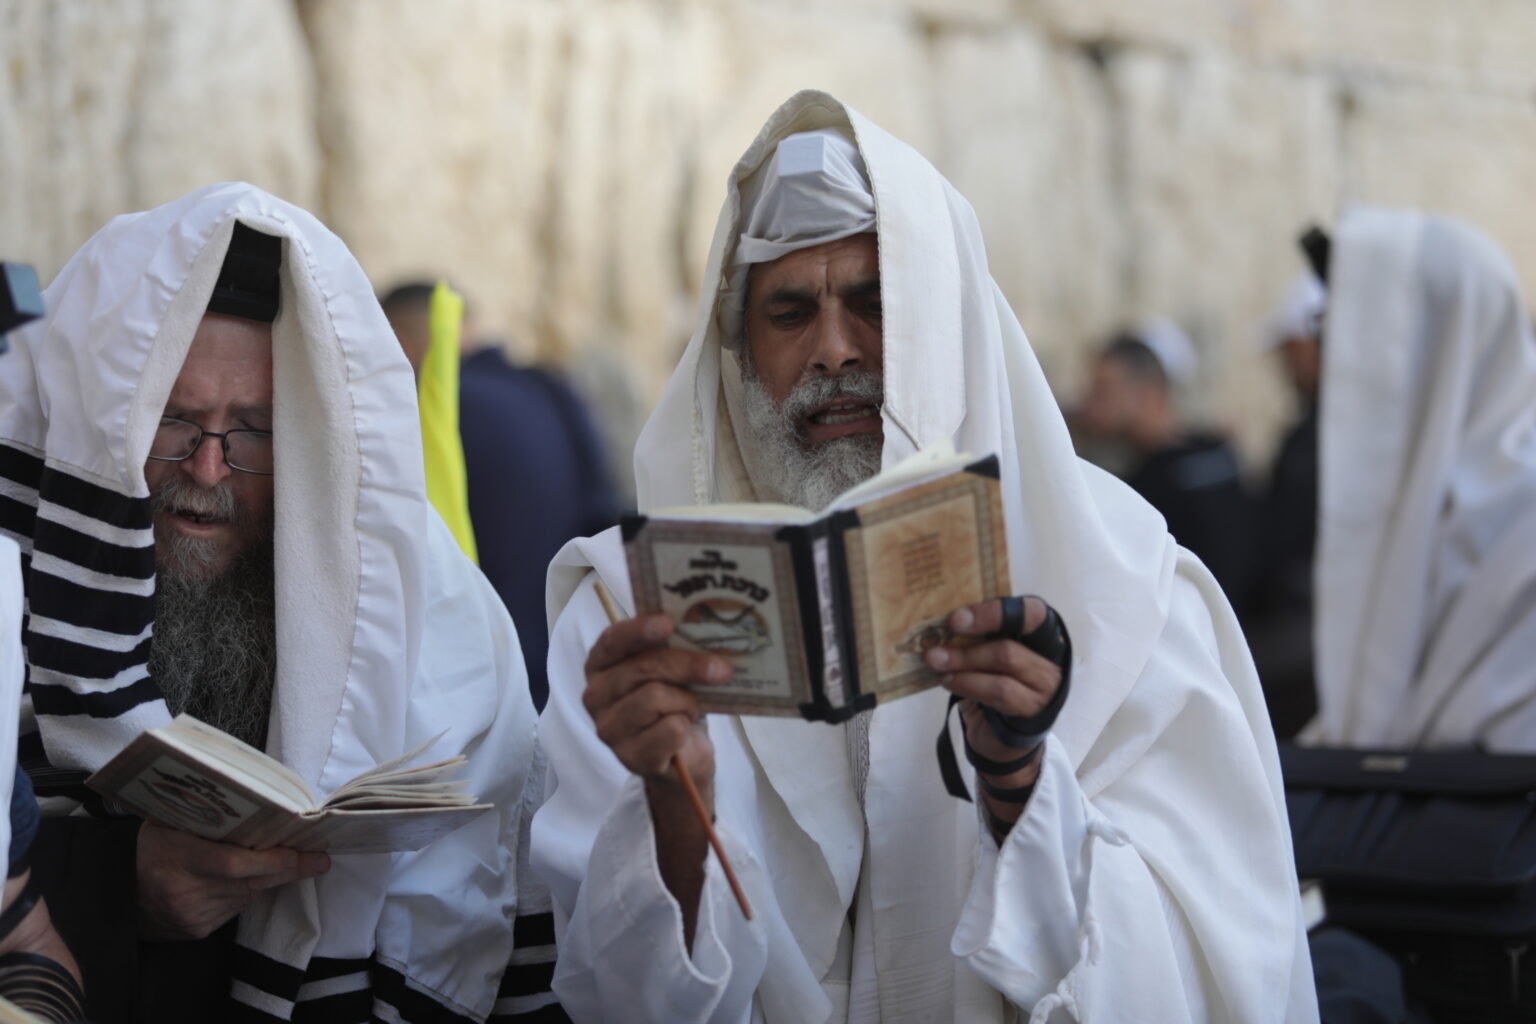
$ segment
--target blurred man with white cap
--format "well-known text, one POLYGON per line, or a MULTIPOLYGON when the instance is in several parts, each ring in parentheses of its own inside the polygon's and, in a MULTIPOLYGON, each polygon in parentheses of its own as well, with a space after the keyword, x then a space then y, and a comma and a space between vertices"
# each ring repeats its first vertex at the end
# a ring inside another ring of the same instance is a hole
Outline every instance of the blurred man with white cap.
POLYGON ((1321 323, 1328 296, 1316 274, 1309 271, 1294 281, 1274 313, 1264 323, 1259 338, 1260 348, 1275 354, 1294 392, 1297 415, 1283 436, 1258 505, 1252 552, 1252 584, 1241 612, 1277 734, 1282 740, 1294 736, 1316 710, 1313 662, 1313 570, 1318 502, 1318 395, 1321 358, 1321 323))
POLYGON ((640 509, 726 501, 785 500, 816 508, 848 486, 934 442, 999 458, 1013 591, 1042 595, 957 609, 948 626, 979 641, 926 654, 943 685, 861 713, 842 726, 762 717, 703 716, 689 687, 730 677, 729 661, 665 645, 673 623, 658 615, 609 624, 596 586, 600 580, 624 608, 634 607, 617 530, 568 545, 550 569, 550 699, 540 727, 551 761, 551 797, 534 821, 533 863, 551 885, 562 942, 553 986, 576 1021, 820 1022, 1313 1020, 1317 1018, 1274 744, 1237 622, 1209 572, 1174 543, 1157 513, 1121 483, 1079 460, 1027 339, 989 274, 978 221, 966 201, 917 153, 826 93, 801 92, 777 111, 730 176, 694 335, 636 450, 640 509), (675 754, 695 778, 754 912, 741 914, 669 765, 675 754), (967 761, 945 782, 933 750, 953 695, 960 699, 967 761))
POLYGON ((1163 515, 1172 537, 1204 561, 1234 604, 1243 602, 1248 584, 1251 508, 1241 482, 1239 458, 1230 443, 1217 435, 1187 430, 1178 411, 1177 392, 1193 384, 1198 367, 1194 346, 1183 331, 1167 319, 1153 317, 1111 339, 1094 357, 1088 393, 1077 411, 1076 425, 1088 443, 1108 444, 1123 451, 1125 481, 1163 515))

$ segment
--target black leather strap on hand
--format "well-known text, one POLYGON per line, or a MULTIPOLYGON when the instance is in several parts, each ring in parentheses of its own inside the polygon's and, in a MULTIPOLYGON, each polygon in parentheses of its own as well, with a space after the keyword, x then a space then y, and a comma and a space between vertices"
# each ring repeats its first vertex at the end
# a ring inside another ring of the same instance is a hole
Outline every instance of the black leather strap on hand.
MULTIPOLYGON (((1066 700, 1070 682, 1072 655, 1070 637, 1060 616, 1047 603, 1045 619, 1028 634, 1023 633, 1025 597, 1014 596, 1003 599, 1002 627, 996 635, 1017 640, 1027 648, 1057 665, 1061 673, 1061 681, 1051 700, 1033 716, 1007 716, 986 705, 981 706, 984 718, 1002 744, 1023 752, 1019 758, 1006 762, 997 762, 977 754, 962 733, 967 760, 981 773, 992 775, 1010 774, 1029 766, 1040 754, 1044 737, 1058 716, 1066 700)), ((971 798, 958 767, 949 730, 950 714, 962 698, 952 695, 936 747, 941 773, 947 792, 970 803, 971 798)), ((1023 803, 1033 790, 1033 785, 1010 790, 996 787, 979 776, 977 782, 996 800, 1023 803)))

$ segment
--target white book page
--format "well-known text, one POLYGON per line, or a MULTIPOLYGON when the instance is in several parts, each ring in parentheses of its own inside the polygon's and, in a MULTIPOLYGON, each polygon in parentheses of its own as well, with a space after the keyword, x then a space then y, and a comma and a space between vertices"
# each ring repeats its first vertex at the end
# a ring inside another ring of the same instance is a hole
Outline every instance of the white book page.
POLYGON ((977 457, 967 453, 957 453, 950 440, 946 439, 929 445, 886 470, 846 491, 829 506, 829 511, 848 509, 932 479, 936 479, 961 469, 977 461, 977 457))
POLYGON ((817 515, 800 507, 785 504, 763 503, 728 503, 712 505, 671 507, 644 514, 650 518, 671 519, 703 519, 714 521, 755 523, 760 522, 788 524, 798 524, 813 521, 817 515))

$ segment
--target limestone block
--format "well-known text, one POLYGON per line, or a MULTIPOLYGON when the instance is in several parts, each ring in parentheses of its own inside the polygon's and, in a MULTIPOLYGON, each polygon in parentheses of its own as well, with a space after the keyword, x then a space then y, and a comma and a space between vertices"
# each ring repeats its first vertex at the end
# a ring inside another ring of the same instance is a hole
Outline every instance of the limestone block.
POLYGON ((427 5, 403 0, 307 0, 301 8, 318 76, 320 136, 325 150, 324 190, 327 215, 381 290, 403 279, 447 277, 466 293, 472 314, 486 328, 524 341, 530 336, 537 298, 546 286, 548 256, 540 244, 538 216, 555 184, 581 174, 585 169, 552 165, 549 126, 563 108, 559 86, 569 43, 557 4, 499 4, 451 0, 427 5))
POLYGON ((1415 207, 1465 218, 1494 237, 1510 256, 1521 275, 1527 302, 1536 297, 1536 204, 1532 200, 1532 183, 1536 181, 1536 109, 1528 102, 1493 97, 1460 95, 1433 90, 1408 90, 1373 87, 1352 93, 1345 129, 1345 200, 1415 207))
POLYGON ((939 131, 930 158, 975 208, 986 239, 989 266, 1055 384, 1073 392, 1081 372, 1080 346, 1108 330, 1117 316, 1122 249, 1113 184, 1109 99, 1092 65, 1073 51, 1053 48, 1039 33, 1022 26, 995 33, 943 33, 934 41, 934 99, 939 131))
POLYGON ((312 85, 307 54, 291 4, 282 0, 252 0, 235 5, 209 5, 190 0, 92 0, 63 4, 0 0, 0 202, 0 253, 35 262, 46 280, 88 236, 113 215, 154 205, 213 181, 241 177, 308 206, 317 200, 318 148, 313 129, 312 85))
POLYGON ((1331 220, 1337 193, 1338 107, 1325 80, 1281 72, 1255 71, 1216 57, 1181 59, 1144 53, 1123 55, 1109 65, 1118 111, 1119 165, 1128 257, 1124 314, 1132 318, 1160 313, 1190 331, 1203 360, 1199 380, 1189 397, 1196 417, 1236 430, 1249 453, 1263 452, 1288 404, 1274 366, 1255 347, 1256 327, 1292 278, 1303 269, 1294 240, 1307 223, 1331 220))
POLYGON ((1341 71, 1521 96, 1536 88, 1536 63, 1529 56, 1536 44, 1536 6, 1525 0, 1170 0, 1024 0, 1021 14, 1069 37, 1144 45, 1181 52, 1217 51, 1271 63, 1280 62, 1320 70, 1341 71))

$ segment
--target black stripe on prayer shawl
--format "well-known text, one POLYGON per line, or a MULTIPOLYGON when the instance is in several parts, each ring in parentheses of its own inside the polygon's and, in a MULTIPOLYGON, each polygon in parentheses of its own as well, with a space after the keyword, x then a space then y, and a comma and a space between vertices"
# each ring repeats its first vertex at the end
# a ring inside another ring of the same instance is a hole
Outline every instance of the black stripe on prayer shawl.
POLYGON ((111 691, 78 693, 62 685, 33 683, 31 692, 37 714, 59 716, 84 714, 96 718, 115 718, 137 706, 159 699, 161 695, 153 680, 147 676, 137 682, 111 691))
POLYGON ((8 496, 0 495, 0 530, 17 540, 30 543, 36 518, 34 507, 8 496))
POLYGON ((38 518, 32 535, 34 555, 47 554, 89 570, 110 575, 142 580, 153 578, 155 570, 155 557, 153 543, 140 547, 127 547, 93 537, 47 519, 38 518))
POLYGON ((425 993, 408 986, 403 975, 392 968, 375 960, 372 969, 375 999, 396 1011, 402 1021, 412 1024, 475 1024, 472 1018, 461 1014, 437 1001, 425 993))
MULTIPOLYGON (((129 651, 123 652, 110 651, 86 644, 47 635, 29 632, 24 635, 29 663, 34 670, 47 670, 64 676, 85 679, 104 680, 111 679, 132 668, 147 665, 153 638, 146 638, 129 651)), ((45 685, 30 677, 30 693, 45 685)), ((38 714, 54 713, 36 705, 35 709, 38 714)))
POLYGON ((41 457, 7 444, 0 444, 0 475, 34 491, 37 489, 45 464, 41 457))
POLYGON ((503 976, 498 991, 498 998, 529 996, 551 991, 555 961, 551 959, 539 963, 515 964, 509 967, 503 976))
POLYGON ((70 581, 46 572, 39 571, 32 574, 28 591, 29 614, 126 636, 137 636, 153 623, 155 610, 154 595, 138 595, 106 591, 70 581))
POLYGON ((148 497, 136 497, 120 493, 71 475, 57 468, 45 467, 37 486, 40 498, 61 506, 86 517, 119 529, 144 530, 152 527, 152 508, 148 497))

